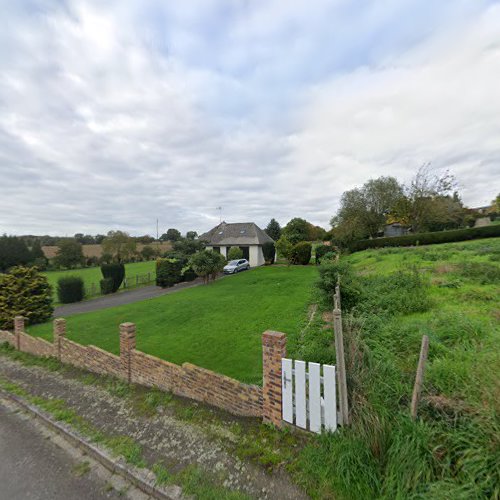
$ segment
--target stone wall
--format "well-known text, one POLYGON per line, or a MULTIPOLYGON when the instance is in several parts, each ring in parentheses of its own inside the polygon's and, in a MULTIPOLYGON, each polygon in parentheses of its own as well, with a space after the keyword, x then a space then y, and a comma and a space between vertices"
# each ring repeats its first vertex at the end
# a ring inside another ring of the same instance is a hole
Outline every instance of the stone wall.
POLYGON ((286 337, 283 333, 267 331, 263 335, 263 387, 245 384, 236 380, 203 368, 187 363, 180 366, 144 353, 136 349, 136 334, 135 325, 131 323, 120 324, 120 357, 92 345, 84 346, 66 338, 66 321, 61 318, 54 320, 54 343, 28 335, 24 330, 24 319, 18 316, 15 320, 15 333, 0 331, 0 342, 7 342, 22 351, 36 355, 57 357, 61 362, 101 374, 111 375, 130 382, 150 387, 155 387, 223 409, 235 415, 261 417, 267 422, 281 426, 281 358, 286 356, 286 337))

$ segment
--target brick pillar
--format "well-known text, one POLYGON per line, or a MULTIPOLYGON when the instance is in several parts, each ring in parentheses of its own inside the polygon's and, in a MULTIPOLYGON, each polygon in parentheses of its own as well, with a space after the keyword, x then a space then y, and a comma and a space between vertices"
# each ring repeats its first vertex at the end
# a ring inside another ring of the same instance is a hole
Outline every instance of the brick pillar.
POLYGON ((25 318, 21 316, 16 316, 14 319, 14 327, 15 341, 15 345, 17 350, 21 350, 21 333, 24 332, 24 324, 25 318))
POLYGON ((120 326, 120 355, 122 376, 130 383, 131 381, 131 351, 136 348, 136 328, 134 323, 122 323, 120 326))
POLYGON ((53 323, 53 342, 56 347, 57 353, 57 358, 61 361, 61 349, 62 339, 66 337, 66 320, 63 318, 56 318, 53 323))
POLYGON ((277 426, 281 426, 282 420, 282 358, 286 356, 286 336, 284 333, 272 331, 265 331, 262 337, 263 355, 263 421, 267 423, 271 423, 277 426))

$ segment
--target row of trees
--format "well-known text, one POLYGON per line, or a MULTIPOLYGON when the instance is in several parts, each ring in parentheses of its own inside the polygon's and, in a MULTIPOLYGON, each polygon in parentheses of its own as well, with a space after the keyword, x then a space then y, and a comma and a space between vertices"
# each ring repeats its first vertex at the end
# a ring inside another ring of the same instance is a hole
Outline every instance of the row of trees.
POLYGON ((289 221, 283 229, 280 225, 273 217, 265 229, 265 231, 274 241, 278 241, 283 235, 291 244, 296 244, 302 241, 318 241, 326 239, 328 235, 327 231, 323 228, 319 226, 316 226, 302 218, 294 218, 289 221))
POLYGON ((345 246, 354 241, 379 236, 386 224, 397 222, 410 228, 413 233, 436 231, 466 227, 474 224, 475 216, 469 209, 465 208, 457 190, 457 182, 453 175, 447 171, 441 174, 433 174, 429 164, 425 164, 418 171, 410 183, 406 185, 401 183, 395 177, 381 177, 367 181, 362 187, 343 192, 340 202, 340 208, 331 220, 333 241, 341 246, 345 246))

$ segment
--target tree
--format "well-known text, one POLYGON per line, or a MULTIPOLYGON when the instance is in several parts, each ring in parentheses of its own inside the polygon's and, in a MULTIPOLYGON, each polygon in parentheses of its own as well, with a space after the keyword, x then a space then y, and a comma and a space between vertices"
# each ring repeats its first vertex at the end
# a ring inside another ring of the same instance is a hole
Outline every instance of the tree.
POLYGON ((152 236, 148 235, 144 235, 135 238, 136 242, 144 244, 148 244, 154 242, 155 240, 152 236))
POLYGON ((292 218, 284 228, 282 232, 282 236, 285 236, 288 241, 293 245, 301 241, 308 241, 311 235, 310 228, 311 225, 304 219, 300 218, 292 218))
POLYGON ((280 238, 281 234, 281 227, 277 220, 273 218, 272 218, 265 229, 265 231, 269 237, 270 236, 274 241, 276 241, 280 238))
POLYGON ((146 260, 150 260, 154 257, 156 252, 155 251, 151 246, 145 245, 141 251, 141 253, 142 257, 146 260))
POLYGON ((84 257, 81 243, 73 239, 64 239, 59 241, 57 253, 54 259, 54 264, 59 267, 69 268, 70 269, 83 265, 84 257))
POLYGON ((278 240, 275 245, 278 255, 279 256, 285 259, 289 262, 290 262, 290 256, 293 245, 292 244, 286 237, 287 236, 282 235, 278 240))
POLYGON ((128 233, 118 230, 116 231, 109 231, 106 238, 102 242, 103 253, 108 253, 112 255, 117 262, 123 262, 128 260, 136 253, 136 241, 128 233))
POLYGON ((331 221, 332 226, 339 229, 339 233, 345 236, 349 234, 357 238, 375 237, 385 224, 387 216, 404 196, 404 187, 393 177, 381 177, 367 181, 361 188, 356 188, 343 193, 340 202, 340 207, 336 215, 331 221), (356 227, 352 227, 355 220, 356 227))
POLYGON ((13 236, 8 236, 4 234, 4 235, 0 237, 0 272, 4 272, 11 267, 19 265, 25 265, 33 260, 31 253, 23 239, 13 236))
POLYGON ((181 239, 173 243, 173 250, 178 253, 181 253, 187 256, 194 254, 199 251, 205 249, 205 243, 199 240, 192 240, 185 238, 181 238, 181 239))
POLYGON ((31 260, 33 261, 36 259, 45 259, 45 255, 41 247, 40 241, 39 240, 35 240, 31 248, 31 260))
POLYGON ((210 278, 215 279, 217 274, 222 270, 226 262, 223 256, 218 252, 203 250, 193 255, 190 260, 190 264, 191 266, 198 276, 203 277, 205 284, 208 284, 210 278))
POLYGON ((228 252, 227 257, 228 261, 242 259, 243 257, 243 251, 238 247, 231 247, 228 252))
POLYGON ((174 242, 180 240, 182 237, 181 232, 174 228, 171 228, 167 230, 167 232, 162 234, 160 238, 160 241, 170 241, 174 242))
POLYGON ((191 241, 196 239, 198 237, 198 233, 195 231, 188 231, 186 234, 186 239, 191 241))
MULTIPOLYGON (((448 171, 441 174, 432 174, 430 167, 430 162, 420 167, 415 176, 406 190, 406 196, 408 200, 408 218, 414 233, 428 230, 429 226, 438 218, 446 219, 446 204, 437 200, 448 197, 456 186, 456 181, 453 175, 448 171)), ((462 203, 455 199, 455 206, 462 203)))
POLYGON ((266 264, 273 264, 275 259, 276 251, 275 243, 273 242, 268 241, 263 244, 262 247, 263 254, 266 264))

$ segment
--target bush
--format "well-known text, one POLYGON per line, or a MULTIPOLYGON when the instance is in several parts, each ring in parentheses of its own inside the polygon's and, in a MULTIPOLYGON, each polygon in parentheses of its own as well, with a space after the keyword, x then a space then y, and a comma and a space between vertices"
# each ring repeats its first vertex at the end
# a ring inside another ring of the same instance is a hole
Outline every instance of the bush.
POLYGON ((190 265, 194 270, 198 276, 202 277, 207 285, 211 276, 214 281, 218 273, 221 272, 226 262, 223 256, 218 252, 203 250, 193 255, 190 260, 190 265))
POLYGON ((112 293, 115 293, 119 288, 125 276, 125 267, 123 263, 114 263, 110 264, 101 264, 101 272, 104 278, 110 278, 113 280, 112 293))
POLYGON ((105 278, 99 281, 100 285, 101 294, 105 295, 113 293, 114 282, 113 278, 105 278))
POLYGON ((157 259, 156 264, 156 285, 164 288, 172 286, 182 281, 182 270, 183 266, 181 261, 176 259, 157 259))
POLYGON ((15 316, 22 316, 26 318, 29 324, 41 323, 50 319, 53 313, 52 298, 52 291, 46 277, 40 274, 37 269, 33 267, 30 268, 18 266, 20 267, 13 267, 8 274, 0 275, 0 329, 13 329, 13 320, 15 316))
POLYGON ((197 278, 197 274, 191 266, 188 266, 184 268, 183 267, 182 274, 183 281, 188 282, 195 280, 197 278))
POLYGON ((361 240, 351 243, 347 248, 352 252, 360 251, 371 248, 409 246, 418 245, 443 243, 470 240, 474 239, 500 236, 500 225, 491 225, 483 227, 445 231, 421 233, 397 237, 378 238, 369 240, 361 240))
POLYGON ((263 255, 266 263, 269 264, 273 264, 275 260, 276 250, 276 248, 274 242, 265 242, 262 246, 263 255))
POLYGON ((57 291, 59 302, 64 304, 68 303, 72 303, 81 301, 84 297, 84 284, 83 279, 77 276, 67 276, 59 279, 57 285, 57 291))
POLYGON ((482 284, 493 284, 500 283, 500 268, 494 264, 475 262, 470 262, 464 261, 460 266, 458 270, 459 274, 463 277, 478 281, 482 284))
POLYGON ((312 249, 312 245, 307 242, 300 242, 293 246, 290 252, 290 259, 289 259, 292 264, 301 265, 305 265, 309 264, 311 257, 312 249))
POLYGON ((339 261, 329 261, 324 263, 319 266, 319 279, 316 284, 321 293, 324 304, 331 308, 333 307, 333 296, 335 292, 335 288, 340 278, 341 298, 341 306, 342 310, 347 311, 353 308, 359 301, 361 294, 361 287, 358 279, 355 275, 349 263, 340 259, 339 261))
POLYGON ((328 245, 320 245, 316 247, 315 252, 315 258, 316 264, 320 264, 322 259, 326 254, 331 253, 332 253, 332 247, 328 245))
POLYGON ((231 247, 228 252, 227 257, 227 261, 234 260, 238 260, 243 258, 243 251, 238 247, 231 247))
POLYGON ((39 271, 45 271, 47 268, 48 262, 46 258, 44 257, 37 257, 39 258, 35 258, 32 263, 32 266, 36 267, 39 271))

